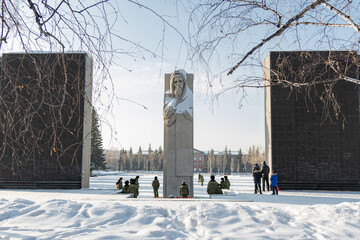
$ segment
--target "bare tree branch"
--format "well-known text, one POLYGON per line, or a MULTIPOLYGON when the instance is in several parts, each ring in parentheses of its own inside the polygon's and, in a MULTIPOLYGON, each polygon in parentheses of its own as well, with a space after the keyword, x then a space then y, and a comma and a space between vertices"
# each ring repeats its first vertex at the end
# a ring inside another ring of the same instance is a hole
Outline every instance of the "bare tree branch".
POLYGON ((310 5, 306 7, 299 13, 290 19, 281 27, 274 33, 268 37, 262 40, 262 42, 257 45, 250 50, 250 51, 246 53, 244 57, 233 67, 231 69, 227 74, 228 75, 232 74, 244 61, 258 49, 262 47, 263 45, 271 40, 276 37, 282 35, 284 31, 288 29, 291 25, 294 22, 298 20, 304 16, 308 11, 313 9, 325 1, 326 0, 316 0, 315 2, 310 5))
POLYGON ((254 1, 242 0, 233 0, 239 2, 244 2, 257 7, 264 9, 264 10, 272 12, 278 19, 278 21, 276 25, 279 29, 281 25, 282 16, 275 10, 266 6, 266 4, 264 4, 264 1, 260 4, 254 1))
POLYGON ((353 21, 350 16, 347 15, 336 8, 332 5, 325 1, 321 3, 321 4, 329 9, 335 13, 342 18, 352 26, 352 28, 360 34, 360 26, 353 21))
POLYGON ((331 23, 315 22, 310 22, 305 21, 301 22, 294 22, 290 25, 292 26, 301 25, 312 25, 316 26, 333 27, 338 27, 353 28, 353 26, 349 24, 335 24, 331 23))

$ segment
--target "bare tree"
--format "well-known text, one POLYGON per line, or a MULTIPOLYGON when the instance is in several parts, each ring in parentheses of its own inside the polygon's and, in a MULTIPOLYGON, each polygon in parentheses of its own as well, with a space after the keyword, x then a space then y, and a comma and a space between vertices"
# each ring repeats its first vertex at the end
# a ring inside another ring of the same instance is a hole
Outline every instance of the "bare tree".
MULTIPOLYGON (((227 67, 223 70, 229 75, 234 74, 239 67, 256 66, 262 67, 262 62, 269 49, 283 49, 296 50, 311 49, 315 50, 322 49, 343 49, 357 51, 359 47, 360 29, 360 4, 356 1, 346 1, 306 0, 285 2, 280 0, 230 0, 220 1, 208 0, 189 7, 193 9, 190 16, 189 32, 191 43, 194 47, 194 59, 201 61, 206 64, 220 58, 221 62, 226 62, 227 67), (223 54, 227 59, 221 59, 219 53, 223 54)), ((258 78, 242 76, 235 86, 251 86, 253 82, 258 82, 258 78)), ((359 83, 356 79, 348 78, 339 72, 337 77, 359 83)), ((328 60, 327 65, 334 66, 334 62, 328 60)), ((243 69, 238 71, 240 75, 243 69)))
MULTIPOLYGON (((68 127, 70 122, 75 119, 72 107, 81 104, 80 97, 85 92, 74 83, 69 83, 68 79, 81 77, 80 71, 70 71, 69 66, 75 62, 82 62, 76 59, 66 60, 65 53, 74 52, 86 52, 91 56, 93 64, 93 99, 92 104, 96 105, 104 94, 109 96, 108 103, 97 104, 110 113, 114 101, 125 100, 115 94, 109 70, 110 66, 123 56, 134 58, 142 58, 148 54, 162 59, 160 48, 163 43, 164 36, 159 36, 159 43, 160 47, 156 46, 151 50, 139 44, 137 40, 132 40, 123 35, 116 26, 120 22, 127 22, 121 13, 125 11, 117 0, 100 0, 94 1, 76 0, 72 1, 66 0, 2 0, 0 6, 1 12, 0 53, 6 53, 10 51, 22 51, 26 53, 37 52, 49 52, 48 56, 41 59, 29 58, 18 59, 19 66, 1 67, 2 83, 7 82, 7 86, 1 88, 0 104, 2 108, 0 114, 1 118, 0 128, 1 132, 0 157, 10 149, 21 154, 12 157, 14 163, 9 168, 14 174, 29 161, 34 161, 35 154, 42 154, 43 147, 49 145, 51 150, 48 155, 56 158, 60 155, 65 155, 80 151, 81 142, 74 143, 70 146, 64 146, 59 137, 67 135, 79 135, 81 131, 75 132, 68 127), (66 81, 61 85, 54 85, 54 75, 60 76, 66 81), (43 129, 34 126, 35 119, 44 125, 43 129), (22 73, 31 69, 31 76, 19 75, 20 69, 22 73), (52 57, 50 53, 61 53, 56 57, 52 57), (45 128, 49 136, 45 140, 44 135, 45 128), (47 109, 44 113, 39 111, 40 108, 47 109), (63 129, 58 136, 59 127, 63 129)), ((140 7, 149 12, 162 21, 164 26, 173 27, 161 15, 137 1, 127 0, 126 2, 135 6, 140 7)), ((78 124, 76 129, 83 129, 78 124)), ((7 59, 2 58, 2 63, 7 59)))
POLYGON ((359 84, 358 76, 347 75, 350 67, 359 66, 359 59, 356 53, 359 49, 360 31, 360 5, 359 1, 319 0, 298 0, 294 1, 272 0, 206 0, 194 4, 189 1, 187 6, 190 10, 189 37, 192 47, 192 60, 200 68, 206 68, 211 77, 208 83, 210 89, 213 85, 215 80, 223 81, 224 75, 232 76, 235 80, 232 86, 221 90, 220 94, 230 89, 245 91, 247 87, 264 87, 274 84, 288 87, 292 90, 301 89, 307 92, 307 96, 311 96, 310 92, 314 92, 315 85, 323 85, 325 90, 316 96, 322 98, 324 103, 324 108, 333 108, 337 117, 340 112, 336 98, 332 90, 338 81, 344 81, 359 84), (271 51, 282 51, 284 50, 290 51, 319 50, 325 50, 331 52, 326 56, 320 54, 314 58, 312 63, 304 66, 293 75, 298 76, 295 81, 290 81, 281 70, 290 63, 282 56, 280 67, 277 71, 272 70, 272 75, 277 80, 273 82, 264 82, 262 75, 263 69, 267 67, 263 63, 266 56, 271 51), (311 79, 305 75, 315 71, 320 65, 331 71, 331 77, 325 81, 319 81, 320 75, 311 79), (346 67, 339 62, 335 53, 330 53, 336 50, 343 50, 350 51, 346 67))

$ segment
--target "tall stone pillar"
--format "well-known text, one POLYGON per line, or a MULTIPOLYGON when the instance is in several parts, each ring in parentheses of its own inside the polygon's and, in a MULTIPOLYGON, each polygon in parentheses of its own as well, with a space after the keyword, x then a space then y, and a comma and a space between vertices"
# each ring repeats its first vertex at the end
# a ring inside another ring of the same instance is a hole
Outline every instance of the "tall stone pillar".
POLYGON ((193 74, 188 74, 183 70, 177 70, 170 74, 165 74, 165 83, 164 106, 163 110, 164 118, 164 155, 163 190, 164 197, 168 197, 169 195, 180 196, 179 191, 180 185, 184 182, 189 186, 189 197, 193 197, 194 193, 193 188, 193 108, 193 74))

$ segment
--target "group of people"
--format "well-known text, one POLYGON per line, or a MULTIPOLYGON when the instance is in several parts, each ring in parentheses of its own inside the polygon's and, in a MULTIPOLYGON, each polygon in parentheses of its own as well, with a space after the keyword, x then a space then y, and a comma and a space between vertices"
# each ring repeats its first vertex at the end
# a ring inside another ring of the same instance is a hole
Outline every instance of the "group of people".
MULTIPOLYGON (((133 193, 133 197, 136 198, 139 194, 139 176, 136 176, 135 179, 130 179, 130 183, 127 179, 123 187, 123 179, 121 176, 119 179, 116 183, 116 188, 122 191, 119 193, 133 193)), ((155 176, 153 181, 152 182, 152 186, 154 193, 154 197, 157 198, 159 197, 159 193, 158 191, 160 186, 160 182, 158 180, 157 176, 155 176)), ((184 182, 183 181, 180 187, 180 195, 185 198, 189 197, 189 192, 188 185, 184 182)))
POLYGON ((278 180, 276 170, 272 170, 272 173, 270 179, 271 183, 269 188, 269 177, 270 169, 264 160, 262 167, 262 170, 258 164, 255 164, 253 171, 253 175, 255 186, 255 194, 259 193, 262 194, 261 187, 261 179, 262 181, 262 187, 263 191, 265 191, 265 184, 266 186, 266 190, 270 192, 270 186, 272 190, 273 191, 272 195, 278 195, 278 183, 277 185, 278 180))
POLYGON ((139 194, 139 176, 136 176, 135 179, 130 179, 130 181, 126 180, 124 186, 123 185, 123 181, 122 183, 123 178, 121 176, 119 179, 116 183, 116 186, 118 190, 121 190, 120 194, 121 193, 133 193, 133 197, 136 198, 139 194))
POLYGON ((210 181, 208 182, 207 189, 207 193, 210 194, 223 194, 223 189, 230 189, 230 181, 229 181, 227 176, 224 176, 221 180, 220 184, 216 182, 214 174, 210 176, 210 181))
MULTIPOLYGON (((259 193, 262 194, 261 187, 261 179, 262 181, 262 188, 265 192, 265 185, 267 191, 270 191, 270 187, 273 191, 272 195, 278 195, 278 188, 277 184, 278 180, 276 171, 273 169, 270 179, 271 184, 269 184, 269 177, 270 169, 264 160, 261 170, 259 165, 255 164, 253 171, 253 175, 255 186, 255 194, 259 193)), ((212 175, 211 176, 207 186, 207 194, 223 194, 223 190, 225 189, 229 190, 231 185, 229 180, 227 176, 224 176, 218 184, 214 177, 216 176, 212 175)), ((135 199, 139 194, 139 176, 136 176, 135 179, 130 179, 130 183, 127 179, 123 187, 122 177, 120 177, 116 184, 117 189, 121 190, 121 193, 133 193, 135 199)), ((185 181, 180 186, 179 193, 183 198, 187 198, 189 195, 189 190, 188 186, 185 181)), ((158 191, 160 186, 157 176, 155 176, 152 182, 152 186, 154 193, 154 197, 158 199, 159 195, 158 191)), ((204 176, 199 173, 198 177, 198 181, 203 187, 204 176)))

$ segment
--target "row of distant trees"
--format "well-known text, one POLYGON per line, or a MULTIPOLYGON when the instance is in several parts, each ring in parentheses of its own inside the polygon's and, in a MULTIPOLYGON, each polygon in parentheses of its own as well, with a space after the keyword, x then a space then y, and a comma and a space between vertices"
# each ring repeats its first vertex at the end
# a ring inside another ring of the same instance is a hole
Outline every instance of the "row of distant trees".
POLYGON ((243 154, 241 148, 235 153, 225 147, 225 150, 219 154, 220 153, 215 153, 213 149, 210 150, 207 155, 204 159, 204 167, 202 170, 205 172, 221 172, 225 173, 232 172, 251 172, 255 163, 261 164, 265 159, 264 153, 260 151, 260 147, 253 146, 248 149, 248 154, 243 154))
POLYGON ((117 166, 117 170, 122 171, 163 171, 163 152, 161 146, 157 149, 153 150, 150 144, 147 153, 143 154, 142 148, 140 147, 135 155, 130 147, 129 151, 123 150, 125 149, 120 150, 120 154, 117 166))
POLYGON ((110 170, 127 171, 163 171, 163 151, 161 146, 156 149, 152 149, 150 144, 147 151, 143 151, 140 146, 137 152, 133 151, 132 147, 128 150, 123 149, 119 150, 114 149, 106 151, 107 165, 110 170))
MULTIPOLYGON (((146 152, 140 146, 137 152, 135 152, 130 147, 129 151, 124 149, 120 150, 107 150, 106 156, 107 160, 107 165, 110 170, 127 171, 163 171, 164 162, 163 151, 161 146, 154 151, 150 144, 146 152)), ((241 149, 235 153, 225 147, 224 152, 215 152, 212 148, 202 160, 202 172, 215 172, 213 173, 221 172, 225 173, 230 172, 248 172, 252 171, 253 165, 256 163, 261 164, 264 160, 264 153, 260 151, 259 147, 253 146, 248 149, 248 154, 243 154, 241 149)))

